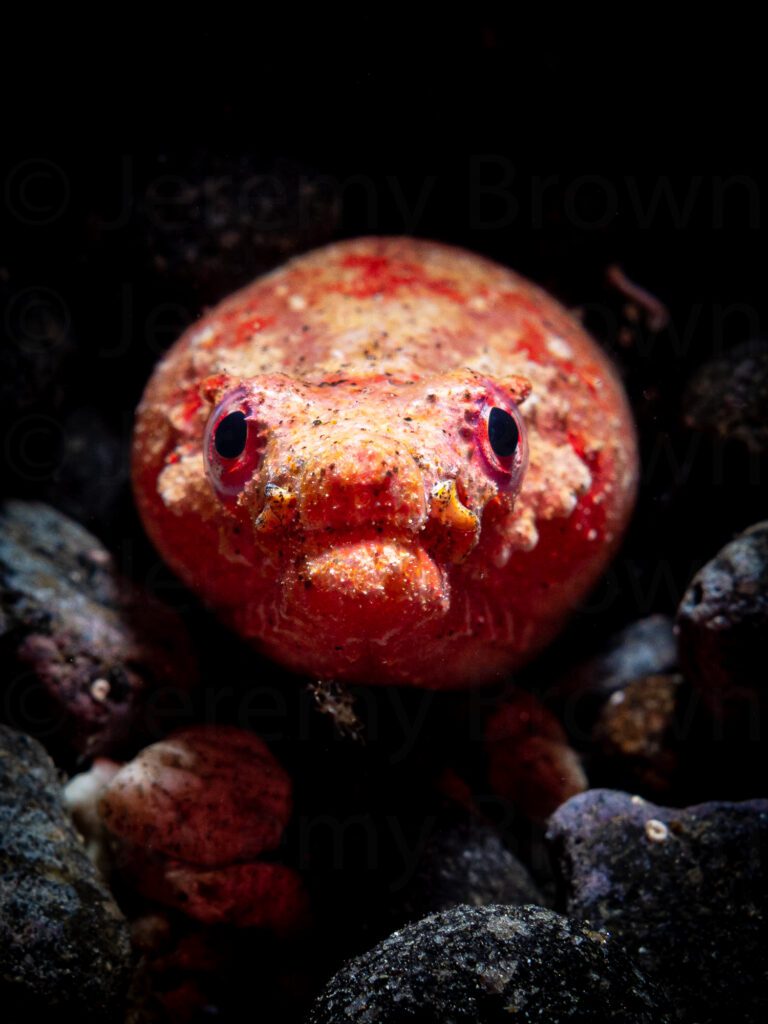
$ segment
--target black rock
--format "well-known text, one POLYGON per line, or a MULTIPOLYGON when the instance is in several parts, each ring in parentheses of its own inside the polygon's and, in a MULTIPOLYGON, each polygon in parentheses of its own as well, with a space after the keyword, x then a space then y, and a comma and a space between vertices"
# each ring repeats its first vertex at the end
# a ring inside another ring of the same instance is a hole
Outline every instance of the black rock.
POLYGON ((187 635, 176 615, 117 574, 110 555, 89 532, 46 505, 16 501, 0 505, 0 662, 4 672, 2 714, 6 722, 38 737, 57 756, 90 756, 121 751, 128 740, 135 746, 162 721, 163 699, 179 698, 195 682, 196 669, 187 635))
POLYGON ((152 271, 165 282, 188 286, 203 301, 215 301, 295 254, 331 240, 340 218, 344 183, 285 158, 275 160, 248 155, 214 155, 208 150, 198 154, 187 154, 181 159, 162 154, 154 163, 138 212, 140 230, 151 260, 152 271))
POLYGON ((71 312, 62 293, 46 287, 30 286, 0 271, 0 305, 4 314, 0 328, 0 421, 9 433, 5 434, 6 456, 12 447, 14 430, 21 414, 32 408, 41 409, 46 401, 51 402, 51 395, 60 379, 63 365, 75 349, 71 329, 71 312))
POLYGON ((46 499, 61 511, 93 529, 97 529, 101 536, 114 533, 113 527, 122 499, 128 500, 129 484, 129 436, 119 437, 106 421, 105 417, 94 409, 79 408, 62 419, 60 449, 56 466, 44 491, 46 499))
POLYGON ((131 977, 131 952, 127 925, 98 876, 63 808, 57 771, 41 746, 29 737, 0 725, 0 1015, 5 1024, 26 1023, 68 1013, 86 1021, 118 1021, 131 977))
POLYGON ((681 1022, 764 1021, 768 1012, 768 930, 765 910, 768 888, 768 800, 703 804, 682 810, 660 807, 620 792, 595 789, 573 798, 552 816, 548 835, 555 849, 565 887, 567 912, 611 933, 649 978, 668 996, 681 1022))
POLYGON ((608 698, 634 679, 646 676, 666 673, 674 669, 677 663, 677 651, 672 620, 665 615, 657 614, 636 621, 608 638, 600 650, 568 671, 553 684, 543 697, 556 708, 569 735, 576 744, 587 744, 596 718, 608 698))
POLYGON ((768 659, 768 521, 751 527, 726 546, 694 576, 679 607, 676 622, 681 667, 690 681, 702 694, 711 710, 727 718, 740 718, 749 726, 756 728, 755 718, 765 706, 766 674, 765 666, 768 659))
POLYGON ((496 1022, 567 1021, 635 1024, 667 1021, 660 999, 608 937, 541 907, 463 906, 427 917, 398 931, 366 954, 348 963, 330 982, 311 1011, 308 1024, 382 1024, 412 1020, 424 1024, 492 1024, 496 1022))
POLYGON ((684 416, 687 426, 727 439, 741 442, 754 452, 768 452, 768 342, 760 340, 739 345, 722 356, 702 365, 692 379, 683 398, 684 416))
POLYGON ((600 711, 593 734, 595 748, 591 776, 594 781, 598 775, 633 790, 649 791, 655 798, 671 790, 681 770, 684 724, 680 720, 687 707, 687 692, 680 674, 648 675, 632 681, 612 695, 600 711))
POLYGON ((467 821, 443 822, 433 831, 425 845, 413 875, 400 891, 393 893, 390 908, 395 925, 400 925, 427 915, 463 904, 478 906, 494 904, 544 904, 545 900, 527 869, 505 845, 496 829, 484 824, 467 821))

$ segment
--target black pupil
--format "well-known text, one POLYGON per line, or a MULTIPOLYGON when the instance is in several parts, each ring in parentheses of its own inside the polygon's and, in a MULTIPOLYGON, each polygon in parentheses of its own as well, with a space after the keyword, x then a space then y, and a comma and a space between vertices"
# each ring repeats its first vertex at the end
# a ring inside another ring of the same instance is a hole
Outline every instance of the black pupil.
POLYGON ((519 435, 518 427, 513 416, 501 408, 495 407, 491 409, 488 421, 488 435, 490 444, 495 454, 499 457, 508 457, 514 454, 518 445, 519 435))
POLYGON ((247 434, 247 422, 244 412, 236 411, 224 417, 216 428, 214 442, 216 451, 222 458, 231 459, 238 457, 243 451, 245 447, 247 434))

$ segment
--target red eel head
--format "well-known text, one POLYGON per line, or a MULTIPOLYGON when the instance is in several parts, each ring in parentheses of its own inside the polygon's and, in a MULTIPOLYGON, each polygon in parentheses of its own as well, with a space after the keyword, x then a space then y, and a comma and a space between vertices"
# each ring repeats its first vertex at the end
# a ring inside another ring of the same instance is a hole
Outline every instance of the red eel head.
POLYGON ((638 471, 631 414, 612 367, 575 320, 529 281, 470 253, 418 239, 376 238, 344 241, 301 257, 228 298, 184 335, 157 368, 140 406, 134 443, 133 480, 144 523, 167 561, 232 627, 278 661, 312 675, 363 682, 458 688, 497 677, 547 643, 599 575, 616 548, 631 509, 638 471))
POLYGON ((282 591, 283 614, 313 621, 325 643, 337 628, 340 635, 377 638, 444 614, 449 606, 449 567, 463 562, 480 539, 485 511, 491 507, 495 516, 511 511, 527 465, 527 434, 517 407, 529 391, 528 381, 517 376, 499 383, 467 369, 417 380, 400 380, 387 376, 331 379, 307 384, 281 374, 258 376, 231 387, 217 380, 203 445, 207 478, 222 507, 223 550, 233 559, 250 561, 259 572, 270 566, 282 591))

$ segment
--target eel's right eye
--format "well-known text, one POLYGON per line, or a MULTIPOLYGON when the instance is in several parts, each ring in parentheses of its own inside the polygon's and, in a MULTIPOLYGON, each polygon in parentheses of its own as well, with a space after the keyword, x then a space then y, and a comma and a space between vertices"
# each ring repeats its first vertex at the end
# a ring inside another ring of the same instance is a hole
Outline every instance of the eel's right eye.
POLYGON ((208 478, 218 495, 224 500, 234 500, 257 471, 262 461, 267 437, 266 425, 260 422, 244 389, 238 388, 225 396, 210 416, 206 429, 204 444, 205 467, 208 478))
POLYGON ((487 398, 481 414, 478 440, 487 470, 502 491, 514 492, 519 489, 527 466, 528 456, 527 436, 524 423, 516 404, 497 386, 487 398))
POLYGON ((520 431, 514 417, 506 410, 495 406, 490 409, 488 420, 488 436, 490 445, 498 459, 503 459, 514 456, 520 439, 520 431))

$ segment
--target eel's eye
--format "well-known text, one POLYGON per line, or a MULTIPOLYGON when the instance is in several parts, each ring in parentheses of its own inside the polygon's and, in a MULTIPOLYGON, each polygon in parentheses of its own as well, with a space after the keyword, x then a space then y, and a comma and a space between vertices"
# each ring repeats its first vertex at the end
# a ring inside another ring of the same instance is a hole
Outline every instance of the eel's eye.
POLYGON ((217 453, 224 459, 234 459, 242 454, 246 445, 248 427, 245 414, 238 410, 227 414, 214 428, 214 445, 217 453))
POLYGON ((490 409, 488 420, 488 437, 490 445, 495 455, 500 459, 507 458, 514 455, 519 442, 520 434, 515 418, 506 410, 495 406, 490 409))
POLYGON ((499 390, 494 394, 490 395, 483 409, 480 425, 479 445, 488 471, 500 488, 506 491, 513 491, 519 488, 527 466, 528 452, 526 433, 522 418, 515 404, 499 390))
POLYGON ((210 416, 206 429, 204 444, 205 467, 208 478, 218 495, 224 500, 233 500, 257 471, 261 462, 266 444, 266 428, 256 417, 251 401, 244 388, 237 388, 225 396, 210 416))

